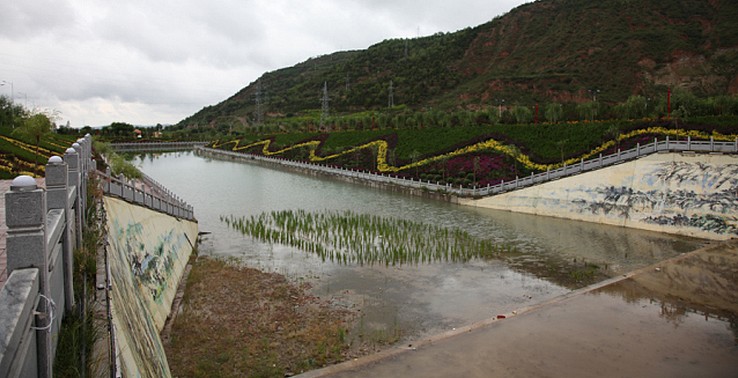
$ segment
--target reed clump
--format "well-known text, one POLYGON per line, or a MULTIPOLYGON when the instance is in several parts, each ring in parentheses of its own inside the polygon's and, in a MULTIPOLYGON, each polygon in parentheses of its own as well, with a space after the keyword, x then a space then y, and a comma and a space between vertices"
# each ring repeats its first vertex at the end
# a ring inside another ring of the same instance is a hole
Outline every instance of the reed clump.
POLYGON ((388 265, 416 264, 438 262, 465 262, 475 258, 489 258, 511 253, 514 247, 478 238, 458 228, 451 229, 414 221, 345 211, 341 212, 335 211, 311 212, 303 210, 283 210, 267 212, 246 217, 220 216, 221 220, 237 231, 266 243, 277 243, 294 247, 307 252, 316 254, 323 260, 342 264, 365 265, 383 264, 388 265))

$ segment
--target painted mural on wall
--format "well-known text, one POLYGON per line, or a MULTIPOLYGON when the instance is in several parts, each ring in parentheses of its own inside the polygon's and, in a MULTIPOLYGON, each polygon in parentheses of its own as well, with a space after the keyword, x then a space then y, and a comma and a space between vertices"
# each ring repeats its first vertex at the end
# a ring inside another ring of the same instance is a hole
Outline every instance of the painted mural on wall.
POLYGON ((702 155, 656 154, 635 161, 513 192, 472 202, 472 205, 626 226, 715 239, 727 239, 738 236, 738 157, 727 155, 702 155))
POLYGON ((736 214, 738 214, 738 165, 716 165, 697 162, 672 161, 655 164, 649 172, 635 174, 634 181, 639 176, 644 189, 635 189, 633 187, 595 186, 591 190, 596 200, 574 200, 580 211, 609 214, 628 219, 638 219, 643 222, 665 226, 697 228, 709 233, 738 235, 736 214))
POLYGON ((176 289, 192 250, 191 240, 197 237, 197 224, 178 219, 112 198, 104 197, 108 234, 108 259, 113 280, 112 291, 113 319, 118 337, 121 367, 126 376, 170 376, 165 354, 159 335, 169 313, 176 289))

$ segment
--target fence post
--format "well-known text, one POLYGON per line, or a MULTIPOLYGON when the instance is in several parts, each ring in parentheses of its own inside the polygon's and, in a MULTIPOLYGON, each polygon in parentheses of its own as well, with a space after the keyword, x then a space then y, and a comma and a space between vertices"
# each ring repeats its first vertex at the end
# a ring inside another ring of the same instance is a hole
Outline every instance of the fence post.
POLYGON ((86 182, 84 178, 87 174, 87 163, 86 161, 83 146, 79 142, 84 140, 79 138, 78 142, 72 144, 72 148, 77 152, 78 160, 79 184, 77 188, 78 198, 78 205, 77 209, 79 214, 80 224, 80 228, 86 223, 86 215, 84 210, 86 199, 86 182))
POLYGON ((60 156, 54 156, 49 159, 45 172, 45 179, 47 191, 47 210, 60 209, 64 212, 64 224, 61 241, 62 245, 62 257, 64 284, 65 310, 70 312, 73 308, 74 303, 73 280, 73 256, 71 232, 74 222, 71 218, 71 213, 68 201, 68 168, 60 156))
POLYGON ((46 194, 45 190, 37 187, 35 179, 26 175, 16 177, 12 182, 10 189, 5 195, 7 235, 6 244, 7 268, 8 277, 15 269, 34 268, 39 269, 39 293, 44 296, 38 304, 38 313, 35 320, 36 327, 44 328, 48 325, 48 330, 44 329, 37 330, 36 334, 38 365, 38 377, 51 378, 53 361, 52 350, 52 342, 50 330, 52 323, 52 307, 43 298, 51 298, 49 283, 48 254, 46 250, 46 223, 47 213, 46 194))
POLYGON ((712 135, 710 138, 710 151, 713 152, 715 151, 714 142, 714 138, 712 135))
POLYGON ((687 139, 687 150, 690 150, 691 152, 691 136, 688 136, 687 139))
POLYGON ((80 179, 79 164, 80 164, 78 152, 73 148, 68 148, 65 152, 64 159, 68 167, 68 186, 76 188, 74 203, 70 205, 74 208, 75 218, 74 222, 75 224, 75 243, 77 248, 81 248, 82 242, 82 225, 80 179))

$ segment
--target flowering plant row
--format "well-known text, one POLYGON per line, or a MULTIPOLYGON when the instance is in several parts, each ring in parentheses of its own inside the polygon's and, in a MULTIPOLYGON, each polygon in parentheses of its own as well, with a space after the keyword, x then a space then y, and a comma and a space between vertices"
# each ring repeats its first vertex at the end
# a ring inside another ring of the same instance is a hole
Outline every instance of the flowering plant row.
POLYGON ((300 149, 307 149, 307 160, 314 163, 320 163, 351 155, 363 150, 369 150, 376 151, 375 170, 382 173, 407 173, 413 169, 417 175, 419 168, 428 168, 435 165, 444 164, 443 170, 450 169, 473 175, 474 185, 482 182, 476 178, 482 178, 500 169, 499 165, 491 166, 480 164, 479 156, 498 154, 508 157, 513 167, 509 171, 518 173, 517 165, 530 172, 540 172, 578 163, 583 159, 588 159, 613 148, 621 142, 648 135, 655 135, 682 138, 690 137, 696 140, 706 140, 711 137, 718 141, 734 141, 738 135, 726 135, 715 132, 709 133, 697 130, 670 129, 662 127, 649 127, 635 130, 619 135, 614 139, 605 142, 588 152, 554 164, 544 164, 535 162, 527 155, 521 152, 519 148, 512 144, 506 144, 494 139, 489 139, 462 147, 449 152, 432 156, 405 164, 392 165, 388 161, 390 146, 386 140, 378 139, 335 153, 319 156, 317 152, 324 140, 311 140, 295 144, 275 151, 271 151, 272 139, 267 139, 241 145, 241 140, 234 140, 226 142, 216 142, 212 143, 212 148, 222 148, 230 146, 232 151, 241 151, 261 147, 260 153, 265 156, 277 156, 300 149), (477 156, 476 164, 446 164, 452 159, 477 156))
MULTIPOLYGON (((36 146, 26 143, 16 139, 10 138, 6 136, 0 135, 0 139, 2 139, 12 144, 17 147, 34 154, 36 153, 36 146)), ((52 151, 42 147, 38 147, 38 153, 45 156, 50 157, 56 153, 52 151)))

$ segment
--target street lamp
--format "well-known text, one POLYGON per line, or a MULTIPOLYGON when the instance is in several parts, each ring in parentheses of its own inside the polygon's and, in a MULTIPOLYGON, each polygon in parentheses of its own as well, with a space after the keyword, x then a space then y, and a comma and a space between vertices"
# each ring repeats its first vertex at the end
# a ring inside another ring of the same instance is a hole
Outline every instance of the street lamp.
POLYGON ((0 81, 0 86, 3 86, 9 84, 11 88, 11 128, 14 128, 14 88, 12 80, 11 82, 3 80, 4 81, 0 81))
POLYGON ((589 90, 589 92, 593 97, 593 102, 594 102, 598 101, 596 99, 598 93, 600 93, 600 90, 598 89, 593 89, 589 90))
POLYGON ((18 92, 18 94, 24 96, 25 101, 24 102, 24 106, 28 111, 28 98, 27 94, 22 92, 18 92))

